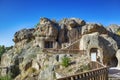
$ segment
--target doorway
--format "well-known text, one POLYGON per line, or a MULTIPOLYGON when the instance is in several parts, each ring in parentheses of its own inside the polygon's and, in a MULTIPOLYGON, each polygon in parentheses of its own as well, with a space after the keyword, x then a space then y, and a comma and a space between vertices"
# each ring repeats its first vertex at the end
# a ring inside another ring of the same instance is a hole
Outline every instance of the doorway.
POLYGON ((91 54, 91 61, 97 61, 96 55, 97 56, 95 52, 94 52, 92 53, 91 54))
POLYGON ((53 41, 45 41, 45 48, 53 48, 53 41))
POLYGON ((90 51, 90 55, 91 61, 96 61, 100 62, 100 56, 98 54, 98 49, 96 48, 91 48, 90 51))

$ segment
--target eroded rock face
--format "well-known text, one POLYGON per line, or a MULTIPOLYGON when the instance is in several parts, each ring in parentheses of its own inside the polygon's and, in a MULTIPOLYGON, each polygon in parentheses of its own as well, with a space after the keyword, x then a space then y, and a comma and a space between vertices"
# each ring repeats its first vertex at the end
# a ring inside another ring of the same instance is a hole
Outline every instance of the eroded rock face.
POLYGON ((120 69, 120 50, 119 48, 116 54, 116 55, 118 62, 117 67, 119 67, 120 69))
POLYGON ((34 29, 23 29, 19 31, 14 34, 14 39, 12 40, 16 43, 21 41, 25 39, 28 41, 29 41, 35 37, 33 35, 34 29))
POLYGON ((98 55, 100 58, 101 60, 99 61, 105 64, 105 65, 109 65, 114 66, 114 60, 112 63, 112 58, 114 57, 116 52, 118 48, 117 49, 117 45, 116 41, 113 40, 115 39, 113 39, 107 35, 103 34, 104 35, 99 35, 99 33, 94 33, 90 34, 87 34, 83 36, 82 37, 80 43, 80 49, 83 50, 87 50, 88 54, 89 57, 91 53, 91 51, 90 53, 91 49, 96 48, 97 49, 96 53, 98 53, 98 55), (100 53, 97 52, 100 51, 100 53))
MULTIPOLYGON (((64 18, 66 19, 61 20, 59 23, 61 30, 60 28, 59 35, 58 39, 61 45, 62 44, 67 43, 71 43, 80 38, 81 34, 81 32, 82 26, 86 24, 87 23, 83 20, 75 18, 69 18, 71 19, 64 18), (74 39, 73 37, 74 35, 74 39)), ((69 44, 65 44, 67 45, 69 44)))
POLYGON ((49 20, 51 19, 45 18, 41 18, 40 22, 40 26, 39 24, 35 29, 34 35, 35 37, 35 41, 36 45, 37 45, 41 48, 45 48, 46 47, 46 43, 44 43, 49 41, 52 42, 52 48, 57 48, 59 46, 57 42, 58 37, 59 27, 57 23, 53 21, 49 20))
POLYGON ((95 32, 97 32, 101 34, 106 34, 107 32, 107 30, 103 27, 104 26, 100 24, 96 24, 90 23, 91 24, 86 24, 86 25, 82 27, 82 34, 87 34, 95 32))
POLYGON ((80 27, 86 24, 87 23, 83 20, 76 18, 70 18, 68 19, 66 18, 62 20, 58 23, 61 24, 65 24, 68 30, 71 30, 71 28, 74 28, 79 26, 80 27))
POLYGON ((40 22, 40 26, 39 24, 35 30, 34 36, 35 34, 35 36, 44 37, 46 39, 48 39, 51 38, 49 39, 54 38, 56 39, 58 34, 58 27, 57 23, 56 23, 52 21, 47 18, 41 18, 40 22))
POLYGON ((116 34, 116 33, 120 28, 120 26, 113 24, 107 27, 107 29, 108 31, 114 34, 116 34))
POLYGON ((55 78, 54 74, 55 74, 53 70, 54 68, 52 65, 48 67, 44 70, 42 71, 41 71, 39 75, 38 80, 54 80, 55 78))
POLYGON ((69 42, 73 43, 71 42, 73 42, 81 37, 81 28, 77 27, 78 28, 74 28, 68 31, 68 34, 69 42), (74 39, 73 37, 74 35, 74 39))
MULTIPOLYGON (((8 54, 4 54, 6 55, 2 56, 1 60, 1 64, 2 66, 7 67, 11 65, 11 60, 12 60, 10 56, 8 54)), ((1 69, 1 71, 0 75, 3 76, 7 75, 8 71, 11 71, 9 70, 11 69, 8 70, 7 68, 3 69, 1 69)))
POLYGON ((117 31, 120 30, 120 26, 116 25, 109 25, 111 26, 107 27, 107 30, 110 32, 108 32, 111 37, 117 42, 118 48, 120 48, 120 35, 117 34, 117 31))
MULTIPOLYGON (((116 56, 118 60, 118 68, 119 66, 119 50, 117 51, 119 44, 119 36, 115 33, 119 28, 119 26, 114 26, 110 27, 106 30, 107 29, 102 26, 104 25, 96 24, 91 24, 87 23, 83 20, 76 18, 66 18, 62 20, 59 22, 54 21, 47 18, 41 18, 39 23, 36 28, 30 29, 23 29, 15 33, 14 38, 15 46, 4 54, 3 54, 1 62, 1 66, 4 66, 9 67, 10 65, 11 70, 8 70, 12 73, 16 75, 14 75, 15 80, 53 80, 56 76, 56 78, 66 76, 59 71, 61 71, 65 72, 68 75, 69 70, 72 70, 71 74, 74 74, 80 71, 80 66, 84 64, 84 65, 89 63, 90 61, 90 53, 95 50, 96 50, 97 54, 97 57, 99 57, 99 62, 103 63, 103 64, 111 66, 115 66, 116 64, 116 56), (47 45, 47 48, 62 49, 76 49, 85 50, 87 51, 87 55, 80 55, 82 54, 74 55, 78 52, 74 52, 73 54, 68 54, 73 52, 64 53, 63 51, 60 55, 59 52, 53 53, 48 51, 44 49, 47 45), (69 67, 67 68, 61 67, 62 59, 66 56, 71 59, 71 62, 69 67), (117 37, 115 36, 113 35, 117 35, 117 37), (117 54, 116 55, 116 50, 117 52, 117 54)), ((3 69, 4 70, 1 70, 0 75, 6 75, 7 71, 3 69)))

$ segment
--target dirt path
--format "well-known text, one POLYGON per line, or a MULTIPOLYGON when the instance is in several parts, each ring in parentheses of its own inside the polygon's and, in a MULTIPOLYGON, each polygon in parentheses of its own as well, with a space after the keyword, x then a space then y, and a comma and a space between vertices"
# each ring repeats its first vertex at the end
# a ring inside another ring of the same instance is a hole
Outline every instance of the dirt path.
POLYGON ((119 78, 120 80, 120 68, 114 67, 113 67, 109 69, 109 77, 119 78))

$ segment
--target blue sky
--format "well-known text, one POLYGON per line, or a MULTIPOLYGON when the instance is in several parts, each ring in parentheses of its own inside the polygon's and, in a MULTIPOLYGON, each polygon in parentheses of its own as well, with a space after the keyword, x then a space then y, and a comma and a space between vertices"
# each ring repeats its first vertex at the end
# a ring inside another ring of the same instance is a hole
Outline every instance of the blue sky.
POLYGON ((40 17, 47 17, 52 19, 53 18, 59 20, 66 17, 68 18, 73 17, 75 17, 83 19, 88 22, 94 22, 101 23, 106 26, 107 26, 110 24, 120 24, 120 0, 0 0, 0 45, 4 45, 9 46, 14 44, 12 40, 15 32, 23 28, 29 28, 34 27, 35 24, 39 22, 40 17))

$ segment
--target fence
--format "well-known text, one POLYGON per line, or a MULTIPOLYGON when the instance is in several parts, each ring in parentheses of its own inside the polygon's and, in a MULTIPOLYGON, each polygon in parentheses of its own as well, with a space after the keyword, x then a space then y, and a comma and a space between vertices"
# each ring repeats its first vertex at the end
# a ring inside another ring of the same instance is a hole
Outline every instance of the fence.
POLYGON ((56 49, 48 48, 44 48, 43 51, 52 52, 50 53, 54 53, 57 54, 55 53, 59 54, 57 53, 62 54, 82 54, 80 55, 86 54, 86 51, 85 50, 73 49, 56 49))
POLYGON ((108 71, 107 67, 102 68, 93 70, 91 70, 91 71, 78 74, 66 77, 58 79, 56 80, 108 80, 108 71))
POLYGON ((83 72, 79 74, 77 74, 70 76, 65 77, 57 79, 58 80, 108 80, 108 67, 104 67, 100 64, 99 63, 91 62, 91 67, 95 68, 98 68, 96 69, 90 70, 86 72, 83 72), (93 66, 94 66, 95 67, 93 67, 93 66))

